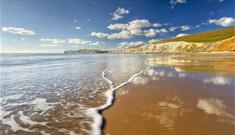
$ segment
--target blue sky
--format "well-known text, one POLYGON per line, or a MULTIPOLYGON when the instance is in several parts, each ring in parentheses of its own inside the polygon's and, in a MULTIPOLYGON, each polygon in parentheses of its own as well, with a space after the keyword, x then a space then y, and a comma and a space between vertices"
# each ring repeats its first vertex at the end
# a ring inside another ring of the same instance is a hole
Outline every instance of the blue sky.
POLYGON ((6 53, 13 52, 29 52, 33 53, 44 52, 57 53, 69 49, 93 48, 100 49, 106 49, 126 47, 137 45, 166 38, 201 32, 235 26, 235 18, 234 0, 147 0, 87 0, 31 0, 1 0, 1 50, 6 53))

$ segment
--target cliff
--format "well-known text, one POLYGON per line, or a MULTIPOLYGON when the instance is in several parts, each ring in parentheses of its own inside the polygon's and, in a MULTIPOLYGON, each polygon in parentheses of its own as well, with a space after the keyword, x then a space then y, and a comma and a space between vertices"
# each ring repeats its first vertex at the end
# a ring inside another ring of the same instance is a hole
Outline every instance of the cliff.
POLYGON ((217 30, 201 33, 186 36, 161 40, 156 42, 139 46, 133 47, 114 50, 113 52, 120 53, 151 53, 168 52, 181 53, 179 52, 185 53, 204 52, 208 52, 229 51, 235 51, 235 28, 227 28, 225 29, 217 30))

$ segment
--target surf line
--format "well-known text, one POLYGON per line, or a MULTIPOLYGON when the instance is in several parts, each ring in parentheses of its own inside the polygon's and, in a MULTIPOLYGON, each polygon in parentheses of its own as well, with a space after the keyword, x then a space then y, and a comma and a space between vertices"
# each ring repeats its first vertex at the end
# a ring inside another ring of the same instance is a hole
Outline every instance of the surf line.
POLYGON ((133 75, 125 82, 115 87, 114 86, 113 82, 106 77, 106 73, 108 70, 108 68, 105 69, 102 73, 102 78, 108 83, 110 88, 104 93, 106 100, 105 104, 102 105, 98 107, 94 108, 89 108, 85 113, 93 119, 93 122, 91 126, 91 135, 101 135, 102 133, 103 117, 101 113, 106 109, 113 105, 114 96, 114 92, 120 88, 128 84, 134 79, 138 76, 142 74, 146 70, 147 70, 152 66, 149 66, 144 69, 133 75))

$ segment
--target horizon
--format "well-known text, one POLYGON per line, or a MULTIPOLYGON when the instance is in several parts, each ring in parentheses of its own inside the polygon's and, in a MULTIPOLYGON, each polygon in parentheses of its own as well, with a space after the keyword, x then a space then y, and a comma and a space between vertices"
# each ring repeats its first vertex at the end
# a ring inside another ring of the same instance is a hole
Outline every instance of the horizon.
POLYGON ((89 48, 103 50, 127 47, 143 44, 163 39, 204 32, 231 27, 235 27, 235 22, 234 7, 235 1, 231 0, 200 0, 196 1, 188 0, 172 0, 150 1, 146 2, 142 0, 132 1, 98 1, 94 0, 82 1, 76 1, 72 0, 66 1, 59 0, 53 1, 47 1, 43 0, 37 1, 23 0, 25 1, 9 0, 1 0, 2 15, 1 28, 1 53, 62 53, 66 50, 73 50, 89 48))

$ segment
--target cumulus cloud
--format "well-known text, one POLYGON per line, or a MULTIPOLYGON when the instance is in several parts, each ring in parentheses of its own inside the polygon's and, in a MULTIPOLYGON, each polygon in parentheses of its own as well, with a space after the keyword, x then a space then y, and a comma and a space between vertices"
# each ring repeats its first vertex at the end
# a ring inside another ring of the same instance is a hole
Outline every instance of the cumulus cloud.
POLYGON ((171 8, 174 9, 175 5, 180 4, 184 4, 188 2, 185 0, 170 0, 171 8))
POLYGON ((209 19, 208 22, 209 24, 213 24, 224 27, 230 27, 235 26, 235 18, 231 17, 221 17, 223 18, 215 19, 209 19))
POLYGON ((180 27, 181 31, 185 31, 190 29, 191 27, 187 25, 183 25, 181 26, 180 27))
POLYGON ((177 35, 176 36, 176 37, 180 37, 190 35, 188 34, 181 33, 177 35))
POLYGON ((128 39, 133 38, 133 35, 129 32, 131 31, 126 30, 122 30, 121 32, 111 34, 106 38, 111 39, 128 39))
POLYGON ((125 15, 130 13, 129 10, 128 10, 124 8, 118 7, 114 13, 112 13, 112 20, 118 20, 123 18, 124 16, 125 15))
POLYGON ((137 20, 133 20, 127 23, 126 24, 122 23, 111 24, 106 27, 111 30, 121 31, 119 32, 113 33, 111 34, 99 32, 93 32, 89 35, 94 36, 99 38, 116 39, 129 39, 135 37, 133 36, 138 36, 153 37, 160 33, 164 33, 168 32, 168 30, 163 28, 159 29, 151 28, 154 27, 160 27, 161 24, 155 23, 151 24, 148 20, 144 19, 135 19, 137 20), (147 28, 149 29, 146 29, 147 28))
POLYGON ((97 32, 93 32, 89 35, 94 36, 100 38, 115 39, 129 39, 133 37, 130 32, 126 30, 122 30, 121 32, 109 34, 107 33, 97 32))
POLYGON ((203 79, 203 82, 206 83, 211 83, 217 85, 226 85, 231 83, 231 79, 223 77, 217 76, 218 77, 207 78, 203 79))
POLYGON ((123 42, 119 43, 120 47, 118 48, 126 48, 140 45, 145 44, 143 41, 137 41, 135 42, 123 42))
POLYGON ((188 1, 184 0, 171 0, 170 3, 171 4, 173 5, 186 3, 188 1))
POLYGON ((41 37, 40 41, 47 42, 53 44, 60 44, 65 43, 65 40, 53 38, 54 39, 42 38, 41 37))
POLYGON ((161 27, 163 25, 159 23, 155 23, 154 22, 153 27, 161 27))
POLYGON ((117 23, 115 24, 111 24, 107 26, 108 29, 113 30, 123 30, 128 28, 128 24, 125 24, 117 23))
POLYGON ((100 38, 106 38, 110 35, 109 34, 100 32, 93 32, 89 35, 94 36, 100 38))
POLYGON ((168 29, 170 32, 174 32, 178 29, 180 29, 182 31, 190 30, 192 28, 188 25, 184 25, 180 26, 176 26, 168 28, 168 29))
POLYGON ((169 31, 173 32, 179 28, 180 27, 171 27, 170 26, 169 31))
POLYGON ((67 42, 66 43, 70 44, 79 45, 83 45, 91 43, 91 41, 88 41, 76 38, 70 38, 72 39, 67 39, 67 42))
POLYGON ((81 28, 82 27, 76 26, 75 29, 80 30, 81 28))
POLYGON ((144 30, 144 35, 147 37, 152 37, 156 36, 156 35, 158 31, 154 29, 147 29, 149 30, 144 30))
POLYGON ((5 32, 6 32, 17 35, 27 36, 36 35, 36 33, 34 31, 22 28, 10 27, 2 27, 2 31, 5 32))

